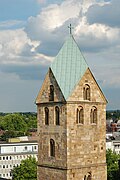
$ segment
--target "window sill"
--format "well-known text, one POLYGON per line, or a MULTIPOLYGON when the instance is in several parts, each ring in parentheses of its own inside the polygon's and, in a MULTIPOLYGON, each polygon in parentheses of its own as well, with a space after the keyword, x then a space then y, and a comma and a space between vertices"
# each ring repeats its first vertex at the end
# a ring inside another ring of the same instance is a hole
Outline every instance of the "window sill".
POLYGON ((85 124, 79 123, 78 122, 77 126, 83 126, 85 124))
POLYGON ((96 126, 98 124, 94 123, 91 123, 92 126, 96 126))

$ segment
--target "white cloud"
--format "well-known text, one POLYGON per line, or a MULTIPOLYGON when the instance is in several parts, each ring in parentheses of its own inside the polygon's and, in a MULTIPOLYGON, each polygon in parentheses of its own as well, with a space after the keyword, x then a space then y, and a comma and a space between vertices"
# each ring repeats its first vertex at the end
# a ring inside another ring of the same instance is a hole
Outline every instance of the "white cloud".
POLYGON ((104 2, 104 0, 98 0, 100 1, 92 0, 66 0, 59 5, 57 4, 51 5, 46 8, 43 9, 40 14, 36 17, 30 17, 28 21, 28 23, 26 27, 26 31, 31 39, 37 40, 38 38, 41 42, 39 48, 44 54, 46 50, 47 55, 48 54, 53 51, 51 47, 55 44, 61 44, 64 42, 65 32, 68 32, 67 27, 69 23, 69 22, 73 22, 74 30, 74 34, 80 39, 81 43, 81 47, 85 47, 86 49, 87 50, 92 48, 92 51, 98 49, 96 50, 101 50, 101 48, 107 48, 112 45, 112 44, 117 45, 119 40, 120 30, 119 28, 113 28, 109 26, 102 24, 89 24, 86 17, 86 14, 90 7, 94 5, 98 5, 102 7, 109 5, 110 2, 104 2), (92 43, 91 45, 91 41, 92 39, 92 43))
MULTIPOLYGON (((32 51, 33 53, 38 46, 39 46, 40 42, 38 41, 31 41, 28 37, 26 33, 23 29, 19 29, 15 30, 8 30, 0 31, 0 63, 8 63, 8 62, 5 61, 5 57, 8 61, 9 58, 9 63, 11 62, 13 62, 13 58, 16 62, 17 58, 18 58, 22 56, 22 54, 26 52, 28 55, 29 56, 30 52, 32 57, 32 51)), ((22 57, 21 60, 22 62, 22 57)))
POLYGON ((7 21, 1 21, 0 24, 0 29, 5 29, 6 27, 6 29, 10 28, 14 26, 18 26, 22 25, 22 26, 26 23, 24 21, 16 20, 9 20, 7 21))
POLYGON ((14 56, 19 55, 24 47, 27 42, 28 44, 29 39, 28 41, 27 34, 21 29, 17 30, 8 30, 0 31, 0 43, 2 47, 2 51, 5 56, 9 57, 13 55, 14 56))
POLYGON ((53 55, 57 55, 57 54, 67 35, 68 31, 67 27, 71 21, 73 22, 74 30, 74 35, 81 48, 89 54, 95 54, 97 52, 96 60, 101 56, 101 51, 104 54, 103 59, 109 50, 109 54, 117 57, 116 58, 118 63, 119 51, 116 55, 115 52, 111 52, 114 50, 120 45, 119 36, 120 38, 120 28, 116 27, 112 27, 105 24, 95 23, 90 25, 86 16, 90 8, 94 5, 98 5, 103 8, 111 3, 109 2, 104 2, 104 0, 66 0, 61 3, 57 4, 52 4, 45 8, 44 7, 38 16, 29 18, 25 29, 21 29, 8 31, 0 31, 0 56, 5 58, 0 58, 0 61, 4 64, 13 64, 25 66, 31 65, 41 65, 42 70, 42 66, 47 67, 51 60, 53 55))
MULTIPOLYGON (((9 30, 0 30, 0 77, 1 87, 4 87, 3 84, 6 84, 4 89, 2 90, 4 93, 5 89, 7 95, 8 88, 13 87, 13 93, 8 95, 7 100, 11 97, 12 101, 14 99, 18 101, 18 95, 14 96, 17 90, 21 94, 21 98, 24 93, 21 93, 20 87, 25 87, 26 83, 28 83, 26 87, 26 92, 30 92, 30 89, 34 87, 33 83, 36 81, 26 81, 26 80, 42 80, 46 72, 49 65, 53 58, 52 56, 57 55, 58 52, 65 40, 68 35, 68 31, 67 26, 71 23, 74 28, 73 33, 76 40, 79 44, 79 46, 82 50, 90 67, 94 73, 96 78, 101 84, 103 88, 109 88, 115 87, 120 88, 120 58, 120 27, 118 24, 120 18, 116 15, 120 12, 119 10, 120 6, 119 6, 113 2, 119 2, 119 0, 103 1, 105 0, 66 0, 61 2, 57 1, 43 9, 41 11, 36 17, 30 17, 26 23, 15 20, 5 21, 0 23, 0 29, 7 29, 9 30), (26 25, 24 29, 18 29, 19 25, 22 24, 26 25), (116 12, 112 9, 113 5, 118 8, 116 12), (90 18, 93 14, 94 21, 90 23, 90 18), (14 82, 16 82, 16 87, 14 87, 14 82), (88 14, 91 15, 88 19, 88 14), (111 10, 110 9, 108 13, 109 6, 111 10), (10 30, 7 28, 13 28, 10 30), (17 28, 15 31, 15 27, 17 28)), ((43 0, 36 0, 41 4, 47 5, 47 1, 43 0)), ((28 99, 30 100, 31 94, 33 95, 33 90, 28 99)), ((6 94, 3 100, 6 98, 6 94)))
POLYGON ((36 50, 40 43, 39 41, 33 41, 27 36, 26 32, 22 29, 19 29, 15 30, 8 30, 0 31, 0 73, 9 74, 17 76, 22 79, 38 79, 39 76, 42 80, 42 76, 44 74, 45 70, 50 62, 52 58, 43 54, 38 53, 36 50), (31 68, 35 67, 34 68, 34 69, 31 68), (43 74, 42 75, 38 75, 41 74, 43 74), (38 69, 39 67, 39 71, 38 69))
POLYGON ((81 7, 79 1, 77 1, 69 0, 65 1, 60 5, 56 5, 58 4, 51 5, 48 7, 44 9, 43 10, 40 15, 40 18, 43 23, 44 28, 48 28, 48 29, 52 30, 63 25, 64 22, 71 18, 77 18, 79 15, 80 9, 81 7))
POLYGON ((111 0, 111 1, 104 4, 105 5, 100 6, 100 4, 95 4, 91 6, 88 10, 87 14, 87 18, 90 24, 97 23, 104 24, 115 27, 120 27, 120 0, 111 0))
POLYGON ((75 34, 79 40, 82 47, 86 48, 86 50, 91 51, 96 51, 97 48, 97 51, 101 51, 101 49, 107 50, 106 49, 106 48, 110 48, 112 46, 118 46, 116 45, 120 44, 119 38, 120 36, 120 29, 118 28, 113 28, 106 25, 100 24, 91 24, 90 26, 86 20, 86 18, 82 18, 82 19, 76 27, 75 30, 75 34))

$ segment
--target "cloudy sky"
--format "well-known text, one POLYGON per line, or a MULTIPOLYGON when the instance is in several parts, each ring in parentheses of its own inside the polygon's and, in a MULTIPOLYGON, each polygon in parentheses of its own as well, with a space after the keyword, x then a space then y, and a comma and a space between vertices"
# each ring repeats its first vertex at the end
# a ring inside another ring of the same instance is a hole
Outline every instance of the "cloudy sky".
POLYGON ((75 39, 84 55, 89 66, 109 102, 107 108, 108 109, 120 109, 120 0, 43 0, 0 0, 0 112, 37 111, 34 102, 40 88, 45 75, 51 62, 56 55, 69 34, 68 25, 71 23, 74 28, 73 33, 75 39))

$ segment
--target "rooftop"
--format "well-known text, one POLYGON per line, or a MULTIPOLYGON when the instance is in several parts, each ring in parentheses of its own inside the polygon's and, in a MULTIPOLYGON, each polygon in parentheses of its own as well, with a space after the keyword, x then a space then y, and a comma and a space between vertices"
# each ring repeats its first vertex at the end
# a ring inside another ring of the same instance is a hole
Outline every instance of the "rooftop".
POLYGON ((51 65, 51 69, 56 79, 59 86, 60 87, 65 99, 67 100, 70 95, 77 84, 80 80, 84 74, 88 67, 88 66, 77 44, 72 35, 71 33, 70 35, 62 47, 58 54, 55 58, 51 65))

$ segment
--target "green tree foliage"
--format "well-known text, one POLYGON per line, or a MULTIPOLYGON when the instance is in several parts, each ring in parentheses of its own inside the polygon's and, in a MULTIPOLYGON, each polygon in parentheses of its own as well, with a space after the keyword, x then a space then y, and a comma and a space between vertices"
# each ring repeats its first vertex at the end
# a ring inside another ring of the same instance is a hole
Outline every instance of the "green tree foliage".
POLYGON ((110 180, 116 180, 120 179, 120 174, 119 170, 118 161, 120 159, 120 155, 116 154, 117 153, 111 152, 113 151, 109 149, 109 150, 106 151, 106 155, 107 169, 107 179, 110 180))
POLYGON ((24 131, 24 133, 27 129, 27 126, 24 120, 20 114, 9 114, 5 116, 0 119, 0 128, 4 130, 11 130, 20 131, 24 131))
POLYGON ((24 135, 26 135, 29 130, 35 128, 37 128, 37 120, 36 113, 19 113, 9 114, 11 113, 5 114, 3 113, 2 115, 0 112, 0 129, 7 131, 1 138, 1 140, 5 140, 5 136, 7 138, 11 137, 15 137, 21 134, 21 136, 24 135), (9 131, 9 135, 8 133, 9 131))
POLYGON ((109 119, 117 120, 120 119, 120 110, 110 110, 112 111, 107 111, 106 114, 106 118, 109 119))
POLYGON ((27 158, 29 159, 22 160, 20 166, 16 167, 15 166, 11 172, 12 176, 12 178, 14 180, 37 180, 37 163, 35 158, 31 157, 27 158))
POLYGON ((4 135, 1 135, 0 139, 1 141, 5 141, 9 138, 13 138, 23 136, 28 135, 28 133, 26 133, 19 131, 6 131, 2 134, 4 135))

